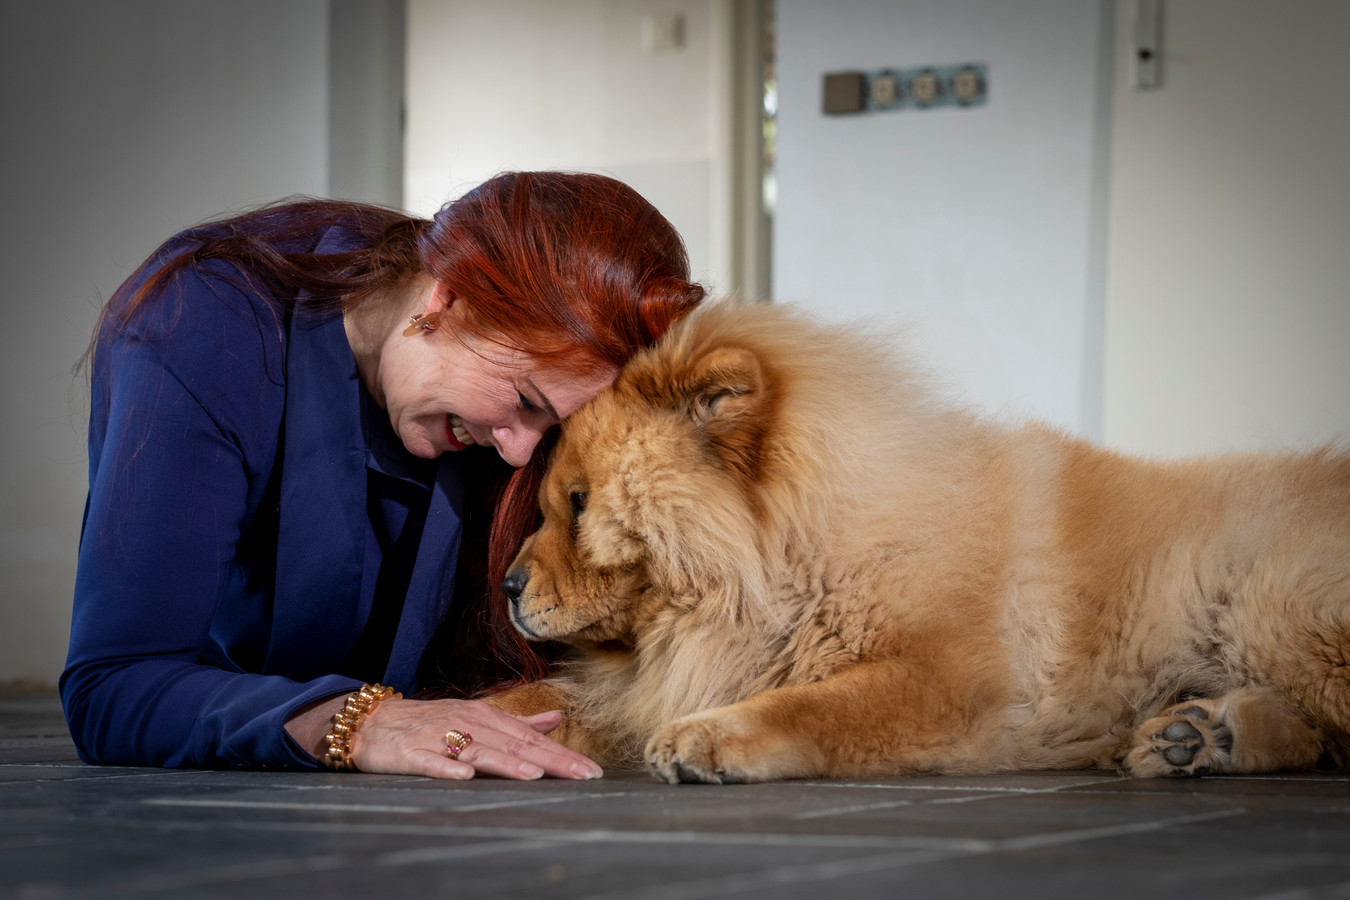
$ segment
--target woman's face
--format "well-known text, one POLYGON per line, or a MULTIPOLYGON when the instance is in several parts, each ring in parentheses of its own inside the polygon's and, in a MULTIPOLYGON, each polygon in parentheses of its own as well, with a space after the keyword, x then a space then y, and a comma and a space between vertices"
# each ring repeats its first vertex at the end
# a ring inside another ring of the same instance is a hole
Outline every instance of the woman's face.
POLYGON ((467 335, 461 328, 463 304, 450 303, 440 308, 438 327, 408 337, 397 331, 384 345, 370 393, 387 412, 394 429, 410 454, 429 459, 473 444, 494 447, 506 462, 516 467, 526 464, 544 433, 613 383, 618 371, 583 379, 539 367, 528 355, 467 335))

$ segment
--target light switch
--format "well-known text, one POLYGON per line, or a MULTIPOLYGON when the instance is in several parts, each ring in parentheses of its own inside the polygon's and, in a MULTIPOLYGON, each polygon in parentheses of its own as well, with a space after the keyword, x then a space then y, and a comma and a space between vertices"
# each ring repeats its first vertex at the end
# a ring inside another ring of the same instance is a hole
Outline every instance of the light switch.
POLYGON ((827 114, 848 114, 861 112, 866 108, 867 88, 865 75, 861 72, 838 72, 826 74, 824 78, 823 101, 823 112, 827 114))

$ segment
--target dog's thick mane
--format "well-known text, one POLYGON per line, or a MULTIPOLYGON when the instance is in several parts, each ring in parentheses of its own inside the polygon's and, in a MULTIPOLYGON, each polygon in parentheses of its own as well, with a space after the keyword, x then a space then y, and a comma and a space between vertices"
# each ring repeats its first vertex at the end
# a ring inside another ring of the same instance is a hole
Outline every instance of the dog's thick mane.
MULTIPOLYGON (((864 530, 878 510, 893 516, 896 504, 913 497, 926 498, 921 508, 909 506, 916 518, 942 514, 940 498, 969 474, 981 451, 1003 434, 1003 428, 950 402, 929 376, 905 360, 896 334, 868 332, 859 324, 825 324, 795 309, 758 304, 721 303, 708 306, 681 322, 642 363, 677 372, 711 348, 740 347, 751 350, 764 369, 764 390, 776 397, 756 450, 757 471, 748 492, 759 513, 755 528, 767 553, 756 554, 737 570, 785 559, 795 564, 817 559, 821 548, 847 553, 851 536, 874 547, 874 535, 864 530), (933 453, 934 446, 947 448, 947 453, 933 453)), ((781 572, 763 580, 766 596, 740 598, 766 620, 783 622, 781 572)), ((754 549, 743 545, 718 548, 727 553, 754 549)))

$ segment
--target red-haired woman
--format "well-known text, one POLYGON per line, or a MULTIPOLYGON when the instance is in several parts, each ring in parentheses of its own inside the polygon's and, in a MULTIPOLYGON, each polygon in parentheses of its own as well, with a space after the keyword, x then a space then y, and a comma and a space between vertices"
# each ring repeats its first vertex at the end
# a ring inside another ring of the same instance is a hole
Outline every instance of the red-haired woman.
POLYGON ((532 522, 545 432, 613 381, 619 367, 702 299, 703 289, 690 281, 685 247, 671 225, 632 189, 601 175, 514 172, 489 181, 426 220, 363 204, 311 200, 277 205, 184 232, 165 244, 111 297, 93 345, 89 491, 81 540, 70 653, 60 684, 66 716, 81 756, 88 762, 161 766, 336 768, 466 779, 479 772, 514 778, 598 776, 596 764, 548 740, 556 713, 520 720, 468 699, 403 700, 426 680, 425 651, 437 643, 454 649, 439 671, 463 674, 462 689, 538 675, 542 664, 505 623, 500 605, 486 601, 532 522))

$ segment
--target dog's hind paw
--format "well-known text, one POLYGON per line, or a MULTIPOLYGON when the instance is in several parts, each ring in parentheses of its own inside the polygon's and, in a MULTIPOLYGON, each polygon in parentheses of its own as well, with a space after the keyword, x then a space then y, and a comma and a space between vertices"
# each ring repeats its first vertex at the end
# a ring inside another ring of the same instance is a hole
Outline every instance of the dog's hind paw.
POLYGON ((1232 733, 1219 716, 1218 703, 1208 700, 1196 700, 1172 706, 1161 715, 1147 721, 1137 730, 1132 748, 1123 761, 1123 766, 1129 774, 1139 777, 1182 776, 1196 776, 1224 771, 1230 762, 1233 743, 1232 733))

